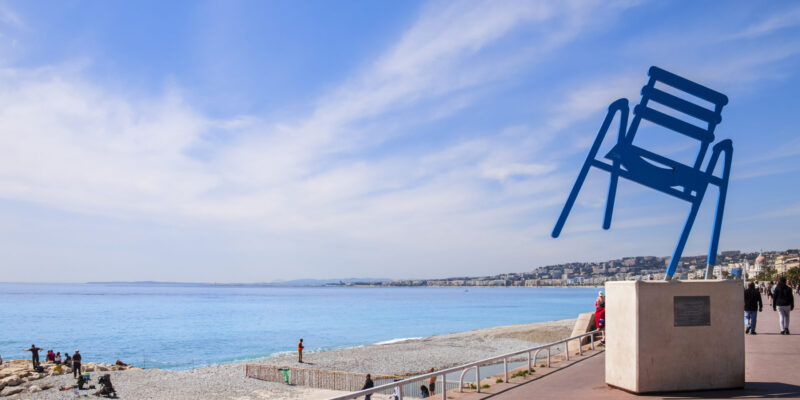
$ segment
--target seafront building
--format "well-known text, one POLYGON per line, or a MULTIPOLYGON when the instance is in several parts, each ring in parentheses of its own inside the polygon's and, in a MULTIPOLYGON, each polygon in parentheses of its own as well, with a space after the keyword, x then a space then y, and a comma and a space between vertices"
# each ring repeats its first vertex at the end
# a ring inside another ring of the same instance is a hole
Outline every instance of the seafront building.
MULTIPOLYGON (((455 277, 440 279, 418 280, 402 280, 375 282, 353 282, 340 284, 351 286, 401 286, 514 287, 571 286, 602 286, 606 281, 627 280, 663 280, 665 267, 669 261, 669 257, 638 256, 600 262, 576 262, 539 267, 529 272, 507 273, 493 276, 477 277, 455 277)), ((751 279, 766 271, 773 270, 778 274, 783 274, 792 268, 800 267, 800 249, 791 249, 784 251, 760 252, 722 251, 718 258, 718 265, 713 269, 714 278, 729 279, 747 277, 751 279)), ((706 255, 682 256, 675 275, 676 279, 705 279, 706 255)))

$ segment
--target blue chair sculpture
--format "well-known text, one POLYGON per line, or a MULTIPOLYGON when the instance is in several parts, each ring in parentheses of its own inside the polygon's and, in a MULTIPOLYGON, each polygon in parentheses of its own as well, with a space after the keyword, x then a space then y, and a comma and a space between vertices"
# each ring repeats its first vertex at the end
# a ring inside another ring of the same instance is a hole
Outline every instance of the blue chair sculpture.
POLYGON ((634 109, 631 124, 627 126, 629 108, 627 99, 619 99, 610 105, 607 114, 552 232, 554 238, 559 236, 591 166, 610 172, 610 181, 603 224, 603 229, 610 229, 618 179, 622 177, 691 203, 691 208, 665 274, 666 281, 672 279, 709 183, 719 188, 716 213, 707 262, 706 279, 710 279, 710 272, 715 264, 733 151, 731 139, 722 140, 713 146, 711 156, 705 170, 701 168, 710 144, 714 142, 714 129, 721 121, 721 110, 729 101, 725 95, 654 66, 649 69, 649 81, 643 88, 641 101, 634 109), (636 146, 633 141, 642 119, 646 120, 699 141, 700 145, 694 165, 689 166, 636 146), (596 158, 600 146, 616 113, 620 113, 620 123, 617 143, 605 157, 610 163, 602 161, 596 158), (714 105, 712 110, 656 88, 656 82, 704 100, 714 105), (688 115, 708 125, 701 127, 664 113, 649 106, 652 101, 677 112, 688 115), (719 158, 723 153, 724 161, 721 177, 714 176, 714 171, 719 158))

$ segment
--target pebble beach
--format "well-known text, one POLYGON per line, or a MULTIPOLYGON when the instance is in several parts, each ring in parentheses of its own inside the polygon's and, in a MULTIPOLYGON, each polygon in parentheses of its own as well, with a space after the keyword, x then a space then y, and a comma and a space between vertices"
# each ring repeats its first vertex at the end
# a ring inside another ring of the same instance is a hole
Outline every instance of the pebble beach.
MULTIPOLYGON (((363 346, 304 354, 304 364, 298 363, 295 355, 247 361, 251 363, 262 363, 274 365, 405 376, 421 373, 431 367, 442 369, 568 337, 574 324, 574 319, 547 322, 506 326, 363 346)), ((339 392, 294 386, 245 378, 243 363, 213 365, 184 371, 173 371, 157 369, 135 369, 93 372, 92 383, 102 374, 108 373, 121 399, 260 399, 264 400, 291 399, 323 399, 337 395, 339 392)), ((57 387, 75 384, 71 374, 44 377, 3 388, 0 394, 8 393, 9 389, 21 388, 21 392, 1 398, 59 399, 75 398, 72 391, 59 391, 57 387), (45 387, 52 388, 37 391, 45 387)), ((14 363, 4 363, 0 373, 10 367, 14 363)), ((83 390, 80 394, 89 394, 97 390, 83 390)))

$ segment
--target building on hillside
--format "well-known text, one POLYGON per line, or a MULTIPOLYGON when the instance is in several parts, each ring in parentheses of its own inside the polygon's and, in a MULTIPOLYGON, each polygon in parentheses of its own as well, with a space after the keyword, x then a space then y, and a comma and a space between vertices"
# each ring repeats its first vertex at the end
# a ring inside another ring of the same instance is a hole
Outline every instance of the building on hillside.
POLYGON ((789 269, 794 268, 800 266, 800 257, 796 254, 792 254, 790 253, 777 256, 774 261, 775 269, 778 274, 785 274, 789 269))
POLYGON ((762 253, 759 253, 759 254, 756 258, 755 262, 752 269, 750 270, 752 271, 756 274, 764 271, 765 266, 766 262, 766 259, 762 253))

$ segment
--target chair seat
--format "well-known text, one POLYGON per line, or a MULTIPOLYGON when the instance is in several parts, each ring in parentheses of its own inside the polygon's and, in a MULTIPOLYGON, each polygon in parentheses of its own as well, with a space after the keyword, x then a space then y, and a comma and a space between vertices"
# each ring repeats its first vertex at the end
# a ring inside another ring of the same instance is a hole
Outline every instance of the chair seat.
POLYGON ((663 191, 668 191, 672 189, 683 188, 682 192, 695 196, 706 188, 709 181, 705 173, 699 170, 657 155, 636 146, 622 142, 613 147, 604 158, 619 162, 627 173, 622 175, 627 178, 663 191))

